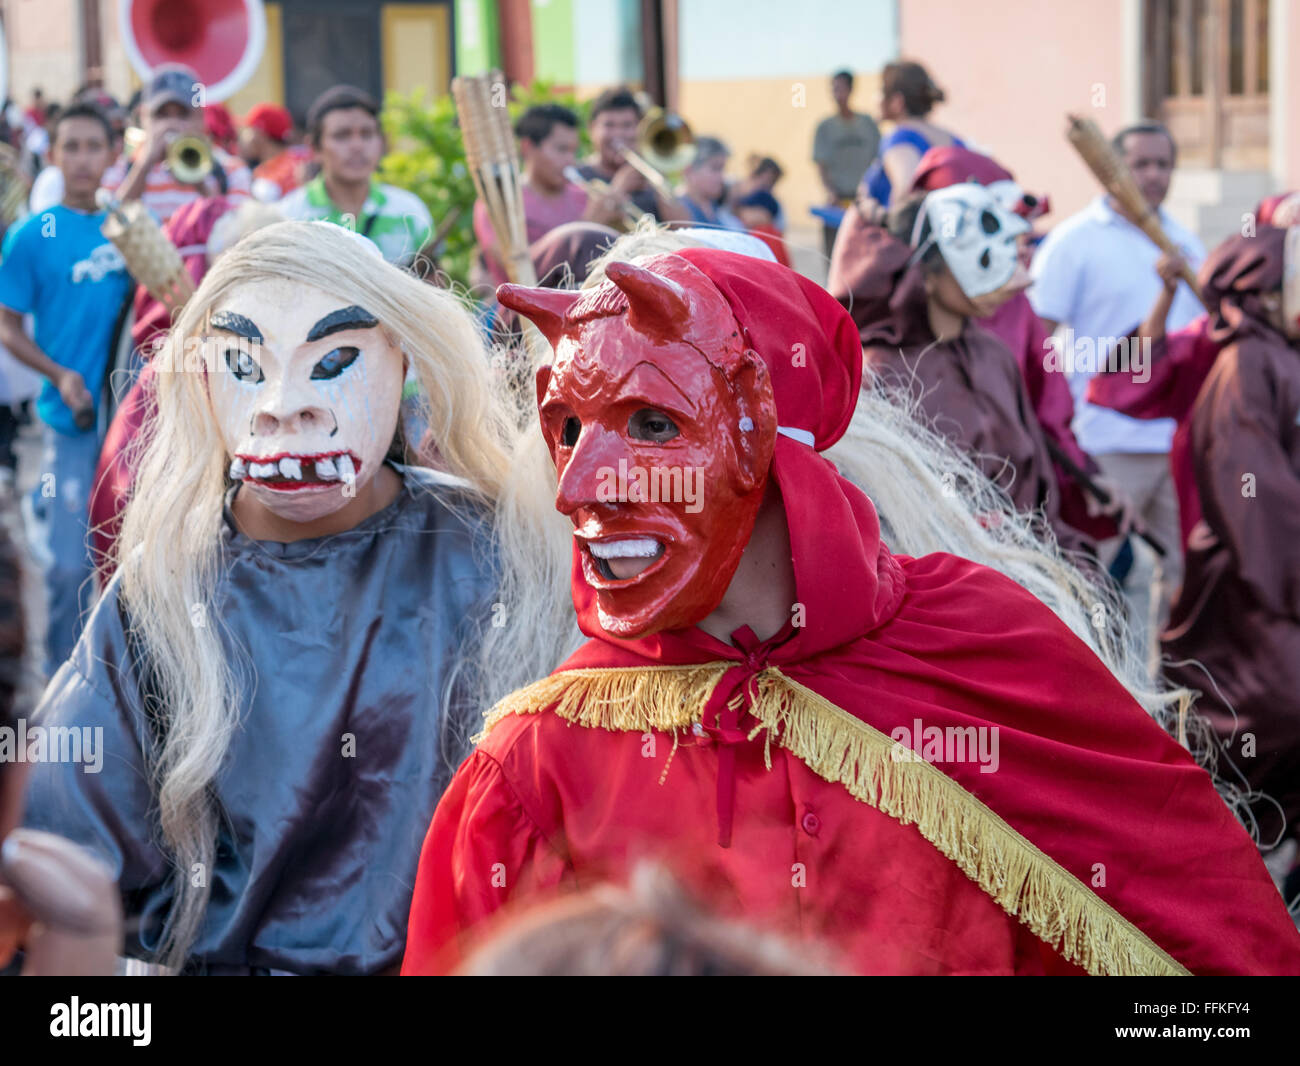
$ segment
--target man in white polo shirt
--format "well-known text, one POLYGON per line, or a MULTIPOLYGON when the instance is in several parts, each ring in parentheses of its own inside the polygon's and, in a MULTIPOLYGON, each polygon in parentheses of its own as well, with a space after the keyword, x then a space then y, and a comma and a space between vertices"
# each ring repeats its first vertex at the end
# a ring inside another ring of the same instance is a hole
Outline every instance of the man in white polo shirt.
MULTIPOLYGON (((1086 386, 1114 338, 1125 337, 1141 323, 1163 284, 1155 268, 1161 252, 1109 196, 1102 195, 1082 211, 1057 225, 1042 242, 1032 262, 1030 300, 1048 332, 1057 332, 1075 401, 1074 431, 1083 449, 1095 457, 1105 475, 1131 499, 1135 514, 1166 549, 1160 620, 1167 616, 1168 601, 1182 577, 1177 503, 1168 460, 1174 426, 1173 419, 1139 420, 1085 401, 1086 386)), ((1142 122, 1122 129, 1112 141, 1131 170, 1145 198, 1194 271, 1206 254, 1199 240, 1159 207, 1167 196, 1177 148, 1165 126, 1154 122, 1142 122)), ((1201 313, 1200 304, 1185 284, 1178 287, 1168 319, 1168 330, 1179 329, 1201 313)), ((1102 551, 1112 559, 1121 543, 1111 541, 1102 551)))

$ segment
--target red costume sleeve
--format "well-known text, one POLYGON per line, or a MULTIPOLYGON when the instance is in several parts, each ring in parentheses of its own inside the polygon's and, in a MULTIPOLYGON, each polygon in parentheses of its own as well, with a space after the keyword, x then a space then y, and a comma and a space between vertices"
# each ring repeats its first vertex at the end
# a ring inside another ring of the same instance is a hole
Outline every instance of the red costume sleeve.
MULTIPOLYGON (((1151 343, 1150 377, 1144 381, 1137 381, 1131 372, 1101 372, 1089 381, 1087 396, 1090 402, 1108 407, 1135 418, 1150 419, 1169 417, 1181 420, 1187 417, 1219 351, 1219 345, 1207 336, 1208 317, 1203 315, 1188 326, 1151 343)), ((1129 335, 1129 344, 1136 342, 1136 335, 1129 335)))
POLYGON ((526 811, 494 758, 477 750, 460 768, 437 807, 421 853, 412 905, 402 975, 446 973, 455 967, 470 947, 469 930, 492 916, 516 895, 531 895, 560 884, 567 865, 546 840, 526 811))

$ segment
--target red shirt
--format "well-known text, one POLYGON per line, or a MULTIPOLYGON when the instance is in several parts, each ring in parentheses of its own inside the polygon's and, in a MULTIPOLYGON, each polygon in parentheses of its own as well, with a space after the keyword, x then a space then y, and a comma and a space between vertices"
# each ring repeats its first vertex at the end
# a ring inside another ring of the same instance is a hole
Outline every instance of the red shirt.
MULTIPOLYGON (((984 889, 938 848, 944 833, 885 812, 890 803, 906 802, 908 787, 886 767, 868 786, 868 802, 828 776, 869 765, 837 754, 819 768, 754 729, 755 719, 742 716, 730 727, 677 731, 641 728, 617 731, 561 716, 545 696, 535 713, 505 713, 458 772, 435 812, 419 863, 403 973, 452 969, 506 904, 624 874, 630 862, 645 857, 664 862, 715 910, 758 927, 828 943, 853 972, 913 974, 1044 974, 1078 970, 992 898, 996 886, 1035 874, 995 875, 984 889), (730 818, 729 846, 718 844, 724 818, 730 818)), ((887 736, 915 722, 998 728, 999 763, 985 774, 974 761, 939 763, 946 778, 964 784, 934 804, 959 820, 992 811, 1071 877, 1075 896, 1118 911, 1121 927, 1159 945, 1138 968, 1161 956, 1196 973, 1300 973, 1300 938, 1247 835, 1192 760, 1140 710, 1089 650, 1038 601, 1003 576, 947 554, 914 559, 895 557, 902 586, 890 619, 866 638, 808 662, 779 665, 784 675, 822 692, 887 736)), ((686 645, 699 646, 702 660, 721 656, 727 647, 694 629, 656 638, 668 662, 686 645)), ((555 674, 638 657, 594 640, 555 674)), ((982 855, 996 867, 1009 860, 984 829, 968 826, 959 854, 982 855)), ((738 671, 781 658, 780 638, 736 651, 738 671)), ((830 729, 815 745, 837 751, 830 729)), ((1062 898, 1046 888, 1037 905, 1062 898)))
POLYGON ((254 169, 252 173, 252 192, 254 197, 265 202, 274 202, 305 183, 308 166, 311 160, 311 150, 305 146, 297 145, 286 148, 254 169))
MULTIPOLYGON (((559 196, 545 196, 526 183, 521 187, 525 215, 527 240, 530 245, 558 226, 581 219, 587 207, 587 193, 580 187, 568 182, 559 196)), ((509 281, 496 251, 497 240, 485 206, 481 200, 475 203, 473 213, 473 226, 476 239, 495 283, 500 284, 509 281)))

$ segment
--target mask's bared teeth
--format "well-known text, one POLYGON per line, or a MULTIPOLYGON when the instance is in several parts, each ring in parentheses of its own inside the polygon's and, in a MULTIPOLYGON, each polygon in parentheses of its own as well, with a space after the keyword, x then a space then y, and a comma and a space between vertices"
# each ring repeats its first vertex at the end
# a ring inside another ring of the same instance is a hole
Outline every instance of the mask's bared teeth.
POLYGON ((232 460, 229 470, 229 476, 231 480, 238 481, 242 481, 247 474, 247 466, 244 460, 237 457, 232 460))
POLYGON ((279 473, 279 466, 275 463, 260 463, 254 462, 249 465, 249 475, 255 479, 266 480, 274 477, 279 473))
POLYGON ((662 552, 662 545, 651 537, 626 537, 607 541, 593 541, 589 543, 590 552, 598 558, 604 559, 625 558, 655 558, 662 552))
POLYGON ((321 458, 314 461, 315 473, 317 480, 337 480, 339 477, 339 473, 335 463, 332 459, 326 458, 321 458))
POLYGON ((284 457, 279 460, 278 469, 281 476, 287 479, 298 480, 302 480, 303 471, 301 463, 298 459, 290 457, 284 457))

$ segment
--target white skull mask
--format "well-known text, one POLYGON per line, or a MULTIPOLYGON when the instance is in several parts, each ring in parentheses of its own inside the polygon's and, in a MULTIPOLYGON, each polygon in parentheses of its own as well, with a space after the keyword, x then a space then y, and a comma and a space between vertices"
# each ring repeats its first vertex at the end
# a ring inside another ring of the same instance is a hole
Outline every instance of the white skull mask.
POLYGON ((377 473, 392 442, 399 415, 404 372, 402 351, 370 312, 313 287, 283 280, 237 286, 213 309, 206 338, 209 394, 230 461, 230 474, 272 512, 292 522, 311 522, 341 509, 377 473))
MULTIPOLYGON (((971 299, 991 294, 1009 284, 1016 275, 1018 266, 1017 236, 1029 230, 1028 223, 1002 206, 989 190, 975 183, 961 183, 928 193, 918 215, 912 243, 915 248, 925 219, 929 219, 930 231, 926 244, 934 242, 961 289, 971 299)), ((924 248, 917 248, 918 258, 924 248)))

